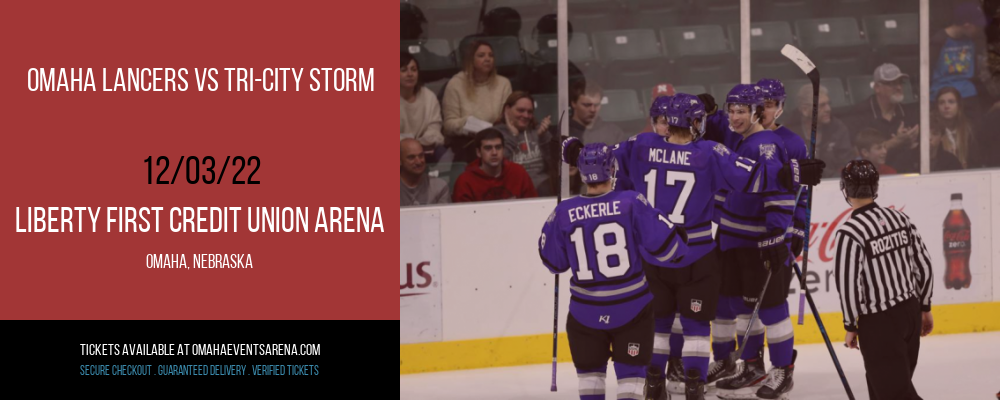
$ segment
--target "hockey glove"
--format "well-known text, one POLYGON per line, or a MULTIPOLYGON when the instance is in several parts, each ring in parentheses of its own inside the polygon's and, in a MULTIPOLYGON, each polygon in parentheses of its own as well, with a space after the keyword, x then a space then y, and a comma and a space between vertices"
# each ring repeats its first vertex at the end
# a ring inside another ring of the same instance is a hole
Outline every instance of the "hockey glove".
POLYGON ((765 268, 775 268, 784 265, 788 258, 788 250, 785 244, 762 249, 760 251, 761 260, 765 262, 765 268))
POLYGON ((819 184, 826 166, 825 162, 820 159, 805 159, 798 161, 800 170, 800 177, 802 184, 814 186, 819 184))
POLYGON ((774 268, 784 265, 788 258, 789 253, 786 243, 782 240, 784 235, 779 232, 774 232, 775 236, 769 240, 765 240, 765 242, 778 242, 766 247, 760 247, 760 256, 765 265, 765 268, 774 268))
POLYGON ((800 160, 792 159, 789 164, 784 164, 778 174, 779 181, 783 187, 789 190, 797 190, 799 185, 805 185, 814 186, 819 184, 822 177, 823 170, 826 165, 824 161, 819 159, 808 159, 800 160))
POLYGON ((581 151, 584 146, 581 140, 575 137, 569 137, 563 136, 562 149, 562 161, 572 166, 576 166, 578 157, 581 151))
POLYGON ((704 106, 706 111, 706 115, 712 115, 717 111, 718 107, 713 96, 707 93, 703 93, 698 95, 697 96, 704 106))

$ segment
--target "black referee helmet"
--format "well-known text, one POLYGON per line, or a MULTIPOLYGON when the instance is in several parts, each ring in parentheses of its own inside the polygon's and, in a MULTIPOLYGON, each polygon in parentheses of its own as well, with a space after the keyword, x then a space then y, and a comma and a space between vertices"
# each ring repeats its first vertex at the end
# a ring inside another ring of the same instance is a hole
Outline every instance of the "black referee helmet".
POLYGON ((867 160, 851 160, 842 171, 840 183, 840 187, 846 201, 849 198, 877 198, 879 174, 874 164, 867 160))

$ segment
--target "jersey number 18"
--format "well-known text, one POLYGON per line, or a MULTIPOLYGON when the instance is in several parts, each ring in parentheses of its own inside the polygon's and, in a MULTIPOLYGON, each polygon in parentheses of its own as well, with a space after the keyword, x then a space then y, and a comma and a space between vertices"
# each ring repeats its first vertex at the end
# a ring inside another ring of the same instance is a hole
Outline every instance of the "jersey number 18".
MULTIPOLYGON (((626 237, 624 228, 616 222, 601 224, 595 229, 593 235, 599 272, 607 278, 612 278, 624 275, 631 268, 626 243, 626 237), (611 256, 618 257, 618 266, 611 266, 609 261, 611 256), (613 235, 613 244, 609 245, 605 244, 605 235, 613 235)), ((577 279, 582 281, 595 279, 589 267, 587 257, 588 252, 585 245, 583 227, 577 227, 569 237, 575 246, 578 265, 577 279)))

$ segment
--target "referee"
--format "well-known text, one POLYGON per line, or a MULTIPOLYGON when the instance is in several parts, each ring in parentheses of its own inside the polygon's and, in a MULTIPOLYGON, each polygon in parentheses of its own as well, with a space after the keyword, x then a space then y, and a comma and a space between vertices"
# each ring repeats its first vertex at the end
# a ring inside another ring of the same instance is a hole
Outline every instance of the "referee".
POLYGON ((846 200, 854 209, 850 218, 838 229, 835 274, 846 330, 845 347, 860 349, 863 356, 870 399, 919 399, 911 379, 917 363, 920 337, 929 334, 934 326, 930 310, 933 284, 931 266, 927 250, 916 228, 905 214, 893 209, 879 207, 874 201, 877 196, 879 174, 875 166, 868 160, 853 160, 842 171, 840 185, 846 200), (865 346, 858 347, 859 337, 865 346))

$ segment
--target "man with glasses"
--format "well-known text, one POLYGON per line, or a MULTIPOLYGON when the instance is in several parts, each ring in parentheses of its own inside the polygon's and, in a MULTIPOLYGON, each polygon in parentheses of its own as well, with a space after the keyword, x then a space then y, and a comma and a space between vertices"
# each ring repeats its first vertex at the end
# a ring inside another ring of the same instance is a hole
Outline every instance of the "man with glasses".
POLYGON ((465 202, 537 197, 537 193, 530 177, 523 167, 504 158, 504 142, 503 135, 498 129, 488 128, 477 133, 474 142, 478 158, 467 166, 465 171, 458 178, 455 184, 453 202, 465 202))
POLYGON ((866 128, 872 128, 887 135, 892 138, 884 143, 889 153, 887 163, 902 173, 919 171, 919 115, 918 110, 902 104, 904 99, 903 87, 905 79, 909 79, 909 75, 904 73, 895 64, 885 63, 876 68, 873 75, 873 84, 874 94, 868 98, 857 103, 851 110, 851 128, 854 133, 866 128))

